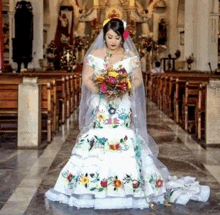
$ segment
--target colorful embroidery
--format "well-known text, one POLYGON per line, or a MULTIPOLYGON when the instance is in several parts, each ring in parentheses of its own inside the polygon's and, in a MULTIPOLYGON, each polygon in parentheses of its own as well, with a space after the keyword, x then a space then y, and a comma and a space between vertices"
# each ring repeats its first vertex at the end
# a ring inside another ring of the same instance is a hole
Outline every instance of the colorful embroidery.
POLYGON ((93 56, 92 55, 88 55, 86 59, 86 64, 94 68, 95 68, 95 60, 93 56))
POLYGON ((148 181, 149 181, 150 184, 153 190, 157 191, 158 190, 163 186, 163 180, 161 175, 160 174, 156 174, 156 173, 152 175, 151 175, 148 181))
POLYGON ((131 61, 132 65, 132 68, 135 68, 140 67, 140 59, 139 61, 138 57, 134 56, 136 57, 133 57, 131 61))
POLYGON ((94 119, 92 123, 91 122, 90 127, 94 128, 98 128, 100 129, 109 127, 112 128, 117 128, 120 126, 129 128, 131 123, 131 111, 129 108, 129 112, 126 112, 126 108, 125 110, 124 108, 118 109, 118 104, 107 104, 106 107, 106 111, 102 111, 95 113, 95 110, 92 111, 91 115, 92 115, 94 119))
POLYGON ((79 181, 79 176, 76 176, 72 174, 68 171, 64 171, 62 174, 62 175, 66 180, 67 178, 67 185, 69 189, 74 189, 77 185, 78 179, 79 181))

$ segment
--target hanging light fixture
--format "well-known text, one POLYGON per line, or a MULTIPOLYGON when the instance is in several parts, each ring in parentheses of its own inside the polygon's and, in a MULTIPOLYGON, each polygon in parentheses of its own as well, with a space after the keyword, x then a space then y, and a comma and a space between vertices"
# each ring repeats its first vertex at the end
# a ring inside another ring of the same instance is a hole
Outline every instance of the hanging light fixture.
POLYGON ((69 1, 70 0, 63 0, 60 5, 60 10, 64 10, 71 11, 73 10, 73 7, 69 1))
POLYGON ((167 5, 165 1, 164 0, 160 0, 156 2, 153 7, 154 7, 155 12, 160 13, 164 13, 166 11, 167 5))

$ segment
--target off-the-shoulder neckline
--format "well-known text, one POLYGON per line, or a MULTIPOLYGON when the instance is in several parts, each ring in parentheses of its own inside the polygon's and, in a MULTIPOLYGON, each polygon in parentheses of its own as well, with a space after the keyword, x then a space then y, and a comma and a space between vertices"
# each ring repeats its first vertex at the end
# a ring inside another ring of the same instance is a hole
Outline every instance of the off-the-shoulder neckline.
MULTIPOLYGON (((136 56, 132 57, 127 57, 122 60, 119 61, 113 64, 114 65, 115 65, 124 61, 131 58, 134 58, 136 56)), ((94 57, 98 58, 104 61, 104 59, 100 57, 96 56, 92 54, 88 54, 94 57)))

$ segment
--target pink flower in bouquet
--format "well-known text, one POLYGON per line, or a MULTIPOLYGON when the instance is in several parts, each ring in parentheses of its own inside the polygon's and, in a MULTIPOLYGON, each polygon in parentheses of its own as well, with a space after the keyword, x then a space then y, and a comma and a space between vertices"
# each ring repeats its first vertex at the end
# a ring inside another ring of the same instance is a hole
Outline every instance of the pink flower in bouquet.
POLYGON ((127 74, 127 71, 123 68, 122 67, 119 71, 119 74, 123 75, 121 74, 127 74))
POLYGON ((104 83, 103 82, 100 86, 100 89, 102 93, 107 93, 107 85, 104 83))
POLYGON ((129 33, 127 29, 124 31, 123 37, 124 35, 124 40, 126 40, 128 38, 129 34, 129 33))
POLYGON ((117 82, 117 79, 113 77, 110 77, 108 81, 108 82, 113 84, 117 82))
POLYGON ((126 83, 120 83, 118 86, 122 91, 126 91, 127 90, 127 86, 126 83))

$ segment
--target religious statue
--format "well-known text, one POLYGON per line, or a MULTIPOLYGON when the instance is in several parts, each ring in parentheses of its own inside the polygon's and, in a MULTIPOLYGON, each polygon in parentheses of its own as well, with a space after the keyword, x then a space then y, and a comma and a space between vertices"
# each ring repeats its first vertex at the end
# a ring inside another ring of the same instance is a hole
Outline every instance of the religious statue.
POLYGON ((67 17, 66 18, 66 14, 61 15, 63 16, 60 15, 59 18, 60 22, 60 26, 61 40, 63 42, 69 42, 70 36, 69 31, 68 33, 69 29, 69 21, 67 17))
POLYGON ((167 23, 163 17, 158 25, 158 44, 161 45, 165 45, 167 41, 167 23))
POLYGON ((96 8, 92 8, 90 9, 86 12, 84 8, 80 8, 79 11, 78 25, 77 25, 75 33, 74 31, 75 35, 76 36, 85 36, 86 34, 85 29, 86 31, 86 22, 91 22, 96 19, 98 18, 97 15, 97 10, 96 8))
POLYGON ((136 6, 135 10, 132 10, 131 13, 131 18, 136 22, 137 22, 141 23, 142 31, 142 36, 145 37, 149 37, 150 35, 149 23, 150 19, 148 12, 148 10, 143 8, 143 6, 139 3, 141 2, 136 1, 136 6))
POLYGON ((93 7, 86 12, 85 9, 86 8, 80 8, 79 12, 79 16, 78 23, 75 34, 75 42, 77 61, 80 65, 81 64, 83 60, 85 53, 85 47, 86 43, 82 43, 85 45, 80 44, 79 40, 80 41, 85 41, 86 37, 86 22, 91 22, 97 19, 98 18, 97 13, 97 9, 93 7))

